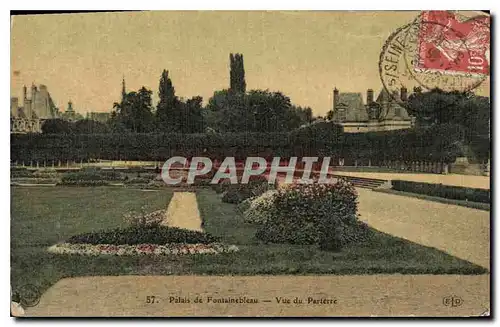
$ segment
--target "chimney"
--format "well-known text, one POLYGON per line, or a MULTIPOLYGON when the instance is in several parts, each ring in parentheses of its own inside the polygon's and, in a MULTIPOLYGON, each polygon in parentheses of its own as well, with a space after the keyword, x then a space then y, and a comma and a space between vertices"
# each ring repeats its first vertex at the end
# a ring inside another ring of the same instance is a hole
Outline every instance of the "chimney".
POLYGON ((339 100, 339 90, 335 87, 333 91, 333 110, 335 110, 338 104, 339 100))
POLYGON ((23 101, 27 99, 27 88, 24 84, 23 89, 23 101))
POLYGON ((400 99, 402 102, 406 102, 408 99, 408 93, 406 87, 402 86, 400 90, 400 99))
POLYGON ((368 89, 367 92, 367 103, 368 105, 374 102, 374 93, 373 89, 368 89))

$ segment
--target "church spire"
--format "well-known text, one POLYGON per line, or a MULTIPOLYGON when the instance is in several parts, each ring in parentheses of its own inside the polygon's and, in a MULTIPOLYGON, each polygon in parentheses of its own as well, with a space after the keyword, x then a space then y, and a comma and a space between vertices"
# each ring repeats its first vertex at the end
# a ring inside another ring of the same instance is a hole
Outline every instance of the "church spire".
POLYGON ((126 92, 125 79, 123 75, 122 84, 122 103, 125 99, 126 95, 126 92))

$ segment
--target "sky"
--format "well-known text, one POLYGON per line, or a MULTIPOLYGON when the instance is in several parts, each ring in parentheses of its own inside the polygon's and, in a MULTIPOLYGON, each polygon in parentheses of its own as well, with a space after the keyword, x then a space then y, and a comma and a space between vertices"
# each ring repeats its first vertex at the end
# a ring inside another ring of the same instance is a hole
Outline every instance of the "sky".
POLYGON ((314 115, 325 115, 332 106, 332 91, 335 86, 342 92, 361 92, 366 98, 366 89, 373 88, 377 96, 382 87, 379 76, 378 61, 385 39, 399 27, 411 22, 417 16, 417 12, 317 12, 209 11, 152 11, 140 12, 64 14, 16 16, 11 21, 11 95, 20 97, 22 85, 45 84, 60 111, 67 109, 67 102, 71 100, 76 111, 83 114, 89 111, 104 112, 112 110, 113 103, 120 100, 122 78, 125 76, 127 91, 137 90, 142 86, 152 89, 156 103, 160 76, 163 69, 168 70, 178 96, 187 98, 201 94, 205 103, 215 91, 229 87, 229 53, 243 53, 247 89, 266 89, 284 92, 294 104, 312 107, 314 115))

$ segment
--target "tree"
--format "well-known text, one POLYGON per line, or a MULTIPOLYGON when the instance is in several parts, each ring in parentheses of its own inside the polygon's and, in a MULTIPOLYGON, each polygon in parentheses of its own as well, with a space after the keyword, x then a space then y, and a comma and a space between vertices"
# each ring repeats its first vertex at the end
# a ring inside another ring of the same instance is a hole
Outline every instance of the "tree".
POLYGON ((220 132, 239 132, 243 131, 254 132, 271 132, 288 131, 310 122, 313 120, 311 108, 304 108, 297 106, 293 106, 289 98, 280 92, 271 92, 267 90, 253 90, 247 93, 235 92, 228 90, 222 90, 214 93, 213 97, 210 98, 206 107, 204 115, 207 125, 220 132))
POLYGON ((231 92, 236 92, 245 93, 246 91, 245 71, 244 70, 243 55, 238 53, 233 55, 231 52, 230 57, 230 88, 231 92))
POLYGON ((113 124, 124 126, 127 130, 138 133, 146 132, 150 132, 153 128, 152 98, 151 100, 152 92, 143 86, 138 92, 131 92, 127 93, 122 102, 114 104, 115 113, 112 117, 113 124))
POLYGON ((183 103, 183 115, 184 117, 183 122, 181 125, 181 132, 186 133, 199 133, 203 132, 205 128, 204 119, 202 112, 202 104, 203 98, 200 96, 195 96, 183 103))
POLYGON ((51 134, 68 134, 73 133, 73 125, 71 122, 61 119, 57 118, 59 119, 51 119, 45 120, 41 127, 42 133, 51 134))
POLYGON ((162 131, 178 131, 180 128, 180 119, 182 115, 179 111, 180 104, 178 99, 175 94, 175 89, 169 76, 168 77, 169 72, 167 70, 163 70, 159 84, 159 101, 157 105, 156 116, 157 128, 162 131))

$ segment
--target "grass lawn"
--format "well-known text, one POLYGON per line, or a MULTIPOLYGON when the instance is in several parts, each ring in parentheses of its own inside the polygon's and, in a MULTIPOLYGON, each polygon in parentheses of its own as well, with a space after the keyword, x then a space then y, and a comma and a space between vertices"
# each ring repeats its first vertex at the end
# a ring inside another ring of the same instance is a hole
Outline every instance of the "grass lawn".
POLYGON ((93 275, 138 275, 203 274, 224 275, 228 274, 245 275, 268 274, 364 274, 387 273, 422 274, 486 274, 488 270, 435 249, 422 246, 377 231, 371 242, 346 248, 339 253, 323 252, 312 246, 263 244, 254 238, 255 227, 244 223, 235 205, 222 203, 218 195, 208 189, 200 190, 197 197, 206 232, 222 237, 225 243, 239 245, 240 252, 220 255, 157 256, 124 257, 112 256, 92 257, 57 255, 47 253, 45 248, 76 234, 123 226, 123 214, 131 210, 139 211, 143 205, 150 211, 166 208, 172 195, 171 191, 164 189, 152 192, 144 192, 132 189, 107 187, 47 187, 33 188, 11 187, 11 278, 13 291, 25 284, 33 284, 43 291, 60 279, 66 277, 93 275))

